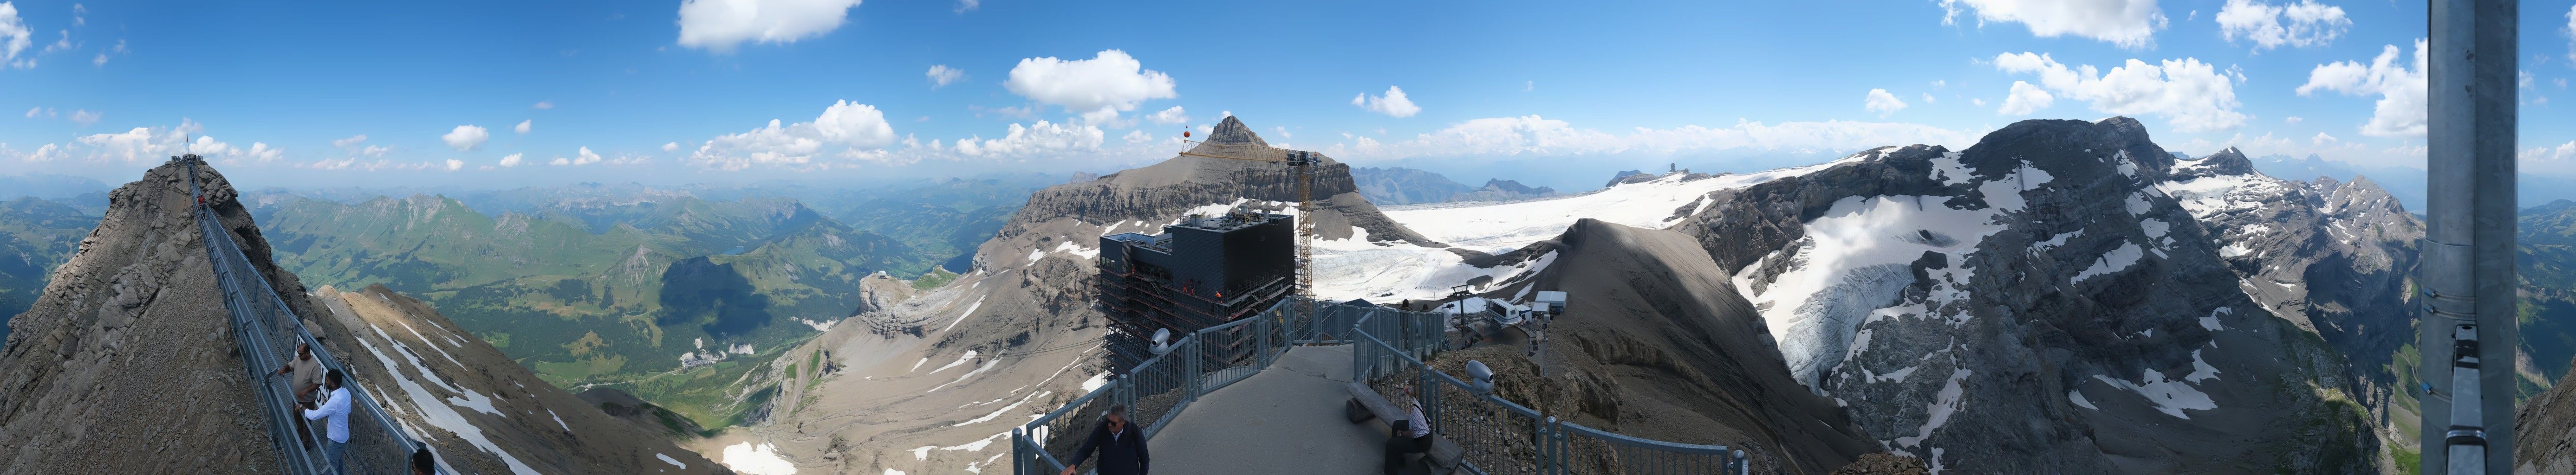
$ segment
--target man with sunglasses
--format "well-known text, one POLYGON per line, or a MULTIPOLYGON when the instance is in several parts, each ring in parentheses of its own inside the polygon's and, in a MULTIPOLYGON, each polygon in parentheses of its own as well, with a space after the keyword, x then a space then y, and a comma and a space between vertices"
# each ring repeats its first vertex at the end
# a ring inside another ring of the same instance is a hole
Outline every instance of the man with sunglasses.
POLYGON ((1096 470, 1099 475, 1146 475, 1150 460, 1143 437, 1125 418, 1126 411, 1124 405, 1111 405, 1102 421, 1096 425, 1090 436, 1073 455, 1060 475, 1073 475, 1082 461, 1090 458, 1097 451, 1099 458, 1096 470))

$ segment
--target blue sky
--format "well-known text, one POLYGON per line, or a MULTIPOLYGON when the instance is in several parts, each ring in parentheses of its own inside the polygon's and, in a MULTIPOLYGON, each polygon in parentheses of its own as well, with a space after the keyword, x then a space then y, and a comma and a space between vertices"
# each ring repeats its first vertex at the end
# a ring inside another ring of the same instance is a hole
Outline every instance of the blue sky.
MULTIPOLYGON (((2421 1, 1953 0, 1408 4, 1396 2, 1294 2, 1278 5, 908 0, 704 0, 693 2, 536 2, 307 4, 174 2, 86 3, 16 0, 0 10, 0 170, 76 174, 117 183, 184 147, 210 154, 237 180, 256 186, 418 185, 507 186, 626 180, 659 183, 967 175, 1001 171, 1110 171, 1171 157, 1178 132, 1235 113, 1275 144, 1320 151, 1358 165, 1460 170, 1472 163, 1527 163, 1533 183, 1597 183, 1615 169, 1679 159, 1763 167, 1769 162, 1717 160, 1922 142, 1964 146, 1988 130, 2022 119, 2139 116, 2168 148, 2201 155, 2232 144, 2256 154, 2312 154, 2369 165, 2421 166, 2422 72, 2411 62, 2426 21, 2421 1), (2395 60, 2376 68, 2372 62, 2393 45, 2395 60)), ((2567 1, 2523 3, 2526 171, 2576 176, 2576 134, 2556 100, 2576 71, 2567 1)))

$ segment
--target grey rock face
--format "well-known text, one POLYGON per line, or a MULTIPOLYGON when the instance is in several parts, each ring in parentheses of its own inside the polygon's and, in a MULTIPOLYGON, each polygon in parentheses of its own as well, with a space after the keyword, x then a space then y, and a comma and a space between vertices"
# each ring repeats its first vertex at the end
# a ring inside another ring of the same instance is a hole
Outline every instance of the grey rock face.
POLYGON ((2137 473, 2269 471, 2279 467, 2302 473, 2376 471, 2377 442, 2354 398, 2345 363, 2332 346, 2304 336, 2302 326, 2242 291, 2214 230, 2159 184, 2193 173, 2236 171, 2223 161, 2185 166, 2152 142, 2137 121, 2116 117, 2099 122, 2026 120, 1993 132, 1965 151, 1926 146, 1890 147, 1864 152, 1862 159, 1805 175, 1711 194, 1712 205, 1674 228, 1692 235, 1760 310, 1792 370, 1813 391, 1837 400, 1888 449, 1921 457, 1935 469, 1980 473, 2137 473))

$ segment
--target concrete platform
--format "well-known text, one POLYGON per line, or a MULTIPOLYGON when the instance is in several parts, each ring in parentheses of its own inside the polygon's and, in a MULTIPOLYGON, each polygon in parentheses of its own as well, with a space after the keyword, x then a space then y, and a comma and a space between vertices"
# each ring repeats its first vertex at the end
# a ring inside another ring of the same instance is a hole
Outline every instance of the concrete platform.
POLYGON ((1351 380, 1351 354, 1349 345, 1293 348, 1267 370, 1202 397, 1151 439, 1155 473, 1299 474, 1379 474, 1388 430, 1382 423, 1349 423, 1342 410, 1349 394, 1342 388, 1351 380))

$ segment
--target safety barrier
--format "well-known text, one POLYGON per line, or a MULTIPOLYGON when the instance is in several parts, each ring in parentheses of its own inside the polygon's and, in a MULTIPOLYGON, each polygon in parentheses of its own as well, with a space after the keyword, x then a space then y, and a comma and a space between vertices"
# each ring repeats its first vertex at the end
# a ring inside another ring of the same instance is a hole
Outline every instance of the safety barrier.
MULTIPOLYGON (((350 438, 346 456, 350 473, 409 473, 409 458, 418 442, 407 436, 364 388, 364 381, 315 339, 257 269, 208 207, 201 203, 192 209, 228 313, 232 330, 267 423, 270 438, 287 473, 302 475, 323 474, 330 470, 323 448, 328 445, 326 421, 310 421, 310 439, 300 436, 294 421, 301 418, 288 377, 275 375, 300 344, 309 344, 314 356, 327 368, 341 371, 352 399, 348 427, 350 438)), ((203 196, 192 161, 189 167, 190 196, 203 196)))
POLYGON ((1433 432, 1458 444, 1462 450, 1462 465, 1473 473, 1546 475, 1749 474, 1744 452, 1721 446, 1675 443, 1624 436, 1560 420, 1477 389, 1474 385, 1429 367, 1419 356, 1438 349, 1445 341, 1435 318, 1431 327, 1420 321, 1377 322, 1376 315, 1363 315, 1356 323, 1359 342, 1354 350, 1356 374, 1369 374, 1369 386, 1392 401, 1404 401, 1403 386, 1414 387, 1433 432))

